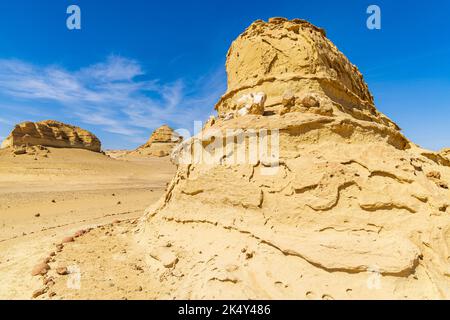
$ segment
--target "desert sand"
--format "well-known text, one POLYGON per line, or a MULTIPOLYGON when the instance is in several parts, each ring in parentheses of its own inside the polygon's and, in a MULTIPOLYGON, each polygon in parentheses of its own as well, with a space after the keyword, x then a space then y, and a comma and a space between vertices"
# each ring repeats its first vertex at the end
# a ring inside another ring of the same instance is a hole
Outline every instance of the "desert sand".
POLYGON ((257 20, 233 42, 227 56, 228 89, 215 106, 218 115, 207 122, 202 132, 174 147, 171 158, 178 165, 174 171, 167 158, 134 157, 125 151, 108 152, 112 158, 87 150, 70 150, 81 154, 82 163, 70 164, 69 150, 50 149, 50 160, 27 155, 4 156, 1 174, 7 204, 1 206, 5 239, 1 243, 2 296, 11 298, 64 299, 437 299, 450 299, 450 160, 448 150, 437 152, 422 149, 404 136, 396 123, 379 111, 361 73, 327 37, 325 31, 299 19, 272 18, 268 22, 257 20), (252 159, 256 140, 258 152, 266 142, 269 148, 252 159), (239 160, 243 150, 247 161, 239 160), (80 197, 85 197, 84 206, 80 206, 80 197), (33 217, 40 210, 41 217, 33 217))
MULTIPOLYGON (((0 299, 30 299, 34 291, 41 286, 42 280, 31 275, 32 268, 51 252, 56 251, 55 245, 65 238, 71 236, 77 231, 107 224, 119 219, 126 220, 138 218, 149 203, 156 201, 163 193, 167 183, 174 173, 174 167, 167 158, 159 158, 116 160, 102 154, 86 150, 48 147, 43 151, 36 147, 36 154, 15 155, 8 149, 0 150, 0 299)), ((95 243, 100 243, 105 240, 98 238, 95 243)))

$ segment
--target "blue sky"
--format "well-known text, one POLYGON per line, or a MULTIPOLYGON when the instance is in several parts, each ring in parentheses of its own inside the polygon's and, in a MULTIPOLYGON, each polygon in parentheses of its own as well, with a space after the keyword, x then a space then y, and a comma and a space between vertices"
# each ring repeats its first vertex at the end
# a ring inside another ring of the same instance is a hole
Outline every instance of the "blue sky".
POLYGON ((450 2, 446 0, 414 1, 349 0, 345 1, 261 0, 257 1, 217 0, 212 1, 178 0, 166 1, 120 0, 16 0, 0 2, 0 138, 7 136, 15 123, 27 120, 35 121, 53 119, 71 123, 93 131, 102 141, 105 148, 133 148, 145 141, 155 128, 166 123, 176 128, 193 129, 193 120, 205 120, 213 111, 214 104, 226 88, 225 56, 230 44, 252 21, 277 16, 306 19, 327 30, 327 35, 363 73, 376 100, 377 107, 400 125, 408 137, 422 146, 436 150, 450 145, 450 2), (66 8, 73 3, 79 5, 82 13, 82 31, 69 31, 66 27, 66 8), (370 30, 366 28, 366 8, 371 4, 378 4, 382 11, 382 30, 370 30))

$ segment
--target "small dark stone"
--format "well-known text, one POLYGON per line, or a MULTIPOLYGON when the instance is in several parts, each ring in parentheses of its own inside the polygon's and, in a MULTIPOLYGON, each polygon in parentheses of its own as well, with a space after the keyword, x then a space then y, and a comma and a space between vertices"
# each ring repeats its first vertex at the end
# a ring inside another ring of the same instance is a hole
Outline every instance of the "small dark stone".
POLYGON ((68 267, 59 267, 56 269, 56 273, 59 275, 68 275, 69 273, 68 269, 66 268, 68 267))

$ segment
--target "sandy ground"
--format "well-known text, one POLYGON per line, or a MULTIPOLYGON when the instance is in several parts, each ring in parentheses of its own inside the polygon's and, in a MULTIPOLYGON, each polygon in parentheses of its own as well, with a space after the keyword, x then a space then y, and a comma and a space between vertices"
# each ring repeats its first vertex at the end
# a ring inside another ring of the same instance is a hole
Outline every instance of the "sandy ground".
MULTIPOLYGON (((0 150, 0 299, 30 299, 35 291, 42 287, 42 279, 31 275, 32 268, 49 254, 62 239, 72 235, 78 230, 107 225, 116 220, 132 220, 141 216, 146 207, 160 198, 174 173, 175 169, 167 158, 142 158, 136 159, 128 157, 117 160, 105 155, 83 150, 51 149, 47 151, 15 156, 6 150, 0 150)), ((98 238, 94 247, 103 242, 103 238, 98 238)), ((97 298, 106 298, 106 296, 97 296, 97 298)))

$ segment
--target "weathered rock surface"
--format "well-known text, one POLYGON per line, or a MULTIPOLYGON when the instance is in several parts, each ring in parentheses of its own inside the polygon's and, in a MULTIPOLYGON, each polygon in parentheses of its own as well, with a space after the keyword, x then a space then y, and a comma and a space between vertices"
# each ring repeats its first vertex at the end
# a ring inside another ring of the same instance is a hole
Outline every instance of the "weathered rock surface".
POLYGON ((373 99, 360 72, 326 37, 324 31, 304 21, 275 18, 268 22, 256 21, 233 43, 227 57, 228 89, 215 107, 220 117, 208 122, 201 134, 183 142, 177 150, 178 170, 163 199, 147 211, 141 222, 139 243, 149 249, 149 254, 169 240, 179 260, 175 268, 187 276, 175 280, 173 297, 191 299, 215 298, 290 299, 375 299, 450 298, 450 193, 446 185, 450 180, 450 165, 447 152, 436 153, 419 148, 402 135, 397 125, 376 109, 373 99), (265 157, 238 162, 239 150, 249 153, 252 135, 269 137, 270 150, 265 157), (250 97, 262 92, 265 96, 263 113, 238 112, 250 97), (203 148, 199 158, 186 162, 198 146, 203 148), (221 134, 227 133, 227 144, 217 143, 221 134), (215 162, 208 161, 218 152, 215 162))
POLYGON ((174 130, 165 124, 154 131, 150 138, 146 143, 130 153, 149 156, 164 157, 170 155, 174 147, 180 143, 182 139, 174 130))
POLYGON ((447 148, 442 150, 441 149, 440 154, 441 156, 447 158, 450 162, 450 148, 447 148))
POLYGON ((17 125, 1 145, 2 148, 13 147, 20 148, 16 151, 16 154, 27 153, 23 147, 28 146, 42 146, 62 148, 72 148, 85 149, 97 152, 100 152, 101 148, 100 140, 93 134, 86 130, 74 126, 51 120, 39 122, 24 122, 17 125))

